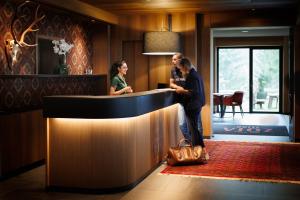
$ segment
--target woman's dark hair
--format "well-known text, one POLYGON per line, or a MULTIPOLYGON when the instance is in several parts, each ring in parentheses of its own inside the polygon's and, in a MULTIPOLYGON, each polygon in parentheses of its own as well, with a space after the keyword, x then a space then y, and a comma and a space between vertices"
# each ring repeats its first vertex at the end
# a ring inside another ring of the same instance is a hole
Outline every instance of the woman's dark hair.
POLYGON ((190 60, 187 58, 183 58, 179 61, 179 65, 183 66, 189 69, 192 67, 190 60))
POLYGON ((112 80, 114 76, 115 76, 119 73, 118 68, 120 68, 125 62, 125 60, 121 59, 123 60, 119 60, 113 63, 110 70, 110 79, 112 80))

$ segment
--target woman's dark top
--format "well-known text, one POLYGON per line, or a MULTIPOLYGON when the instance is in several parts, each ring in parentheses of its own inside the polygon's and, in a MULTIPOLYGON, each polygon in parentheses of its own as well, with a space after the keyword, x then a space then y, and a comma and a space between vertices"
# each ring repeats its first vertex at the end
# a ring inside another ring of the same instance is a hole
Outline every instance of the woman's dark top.
POLYGON ((125 79, 123 79, 119 76, 117 75, 113 77, 111 81, 111 86, 115 87, 116 89, 114 90, 118 91, 121 90, 126 87, 127 87, 127 82, 126 84, 125 79))
POLYGON ((186 95, 184 95, 184 101, 183 103, 185 110, 189 111, 190 110, 200 110, 205 104, 205 98, 204 85, 202 77, 192 68, 186 78, 184 89, 189 90, 190 94, 186 95))

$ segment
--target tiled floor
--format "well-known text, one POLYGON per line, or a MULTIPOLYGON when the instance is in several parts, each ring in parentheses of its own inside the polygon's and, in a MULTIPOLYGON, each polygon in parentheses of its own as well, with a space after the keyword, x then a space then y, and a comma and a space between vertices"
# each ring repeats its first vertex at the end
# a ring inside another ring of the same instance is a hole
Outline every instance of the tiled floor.
MULTIPOLYGON (((159 167, 133 189, 125 192, 113 194, 83 194, 56 192, 45 192, 45 167, 42 166, 13 178, 0 182, 0 199, 7 200, 57 200, 77 200, 81 199, 88 200, 116 200, 120 199, 125 200, 203 200, 213 200, 217 199, 224 200, 251 200, 255 199, 274 200, 278 200, 299 199, 300 193, 300 184, 267 183, 248 181, 250 182, 240 181, 226 180, 203 178, 172 175, 161 175, 159 172, 166 166, 163 164, 159 167)), ((263 115, 257 116, 251 119, 251 116, 245 115, 243 119, 237 117, 233 120, 232 118, 214 119, 214 121, 227 123, 231 122, 238 123, 247 123, 251 122, 254 124, 279 124, 283 125, 286 121, 285 116, 269 116, 263 115)), ((287 142, 289 138, 281 137, 275 137, 249 136, 248 138, 244 136, 233 136, 219 135, 213 137, 214 140, 238 140, 287 142)))
POLYGON ((85 194, 54 192, 45 192, 45 167, 42 166, 21 175, 2 182, 0 182, 0 199, 7 200, 77 200, 81 199, 86 200, 168 200, 213 200, 217 199, 224 200, 230 199, 231 200, 237 199, 250 200, 262 199, 269 200, 278 200, 299 199, 300 193, 300 184, 289 184, 271 183, 236 181, 230 180, 223 180, 203 178, 172 175, 161 175, 159 172, 166 166, 163 164, 133 189, 129 191, 121 193, 101 195, 101 194, 85 194))

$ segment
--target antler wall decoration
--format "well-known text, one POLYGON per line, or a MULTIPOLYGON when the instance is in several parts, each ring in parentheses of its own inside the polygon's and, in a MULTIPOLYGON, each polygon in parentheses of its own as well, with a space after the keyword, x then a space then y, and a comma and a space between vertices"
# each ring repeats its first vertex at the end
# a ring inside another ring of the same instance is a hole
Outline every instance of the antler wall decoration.
POLYGON ((17 35, 16 35, 14 30, 14 26, 17 20, 18 20, 25 17, 25 15, 18 16, 23 6, 29 3, 35 3, 31 1, 26 1, 17 6, 12 20, 11 27, 11 31, 13 38, 14 39, 9 39, 5 41, 6 45, 5 52, 8 65, 9 69, 12 70, 12 66, 17 62, 17 55, 20 50, 20 47, 30 47, 37 46, 37 44, 28 44, 25 40, 26 34, 30 32, 35 32, 39 30, 40 29, 35 28, 38 22, 42 20, 45 16, 45 15, 38 17, 38 13, 40 6, 40 5, 37 6, 35 11, 34 20, 24 29, 20 35, 20 39, 18 39, 17 35))

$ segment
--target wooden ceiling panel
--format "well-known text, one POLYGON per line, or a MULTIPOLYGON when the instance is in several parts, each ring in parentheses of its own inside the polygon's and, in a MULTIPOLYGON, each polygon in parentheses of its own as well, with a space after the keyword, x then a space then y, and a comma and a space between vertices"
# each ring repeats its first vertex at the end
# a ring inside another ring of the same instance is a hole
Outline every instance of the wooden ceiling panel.
POLYGON ((203 12, 208 11, 231 10, 240 9, 265 8, 276 7, 288 7, 295 6, 298 2, 298 0, 79 0, 89 4, 95 7, 106 10, 112 12, 116 14, 135 13, 150 12, 154 13, 159 12, 172 12, 176 11, 180 12, 193 11, 203 12))

